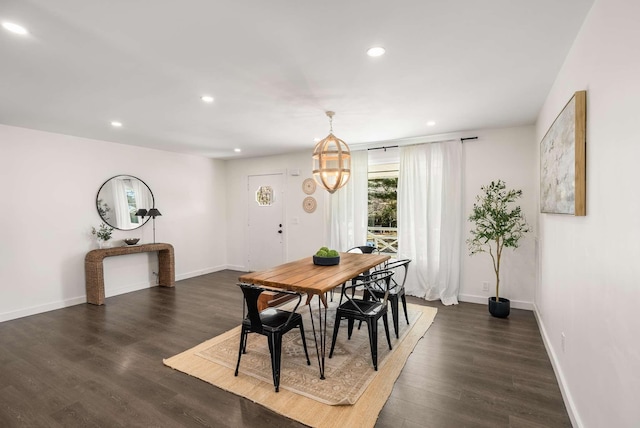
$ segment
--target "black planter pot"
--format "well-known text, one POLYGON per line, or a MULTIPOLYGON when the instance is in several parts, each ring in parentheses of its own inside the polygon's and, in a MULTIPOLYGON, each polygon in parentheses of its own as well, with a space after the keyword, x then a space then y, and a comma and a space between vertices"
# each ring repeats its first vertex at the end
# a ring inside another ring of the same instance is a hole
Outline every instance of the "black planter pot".
POLYGON ((505 298, 500 298, 497 302, 495 297, 490 297, 488 300, 489 311, 492 316, 500 318, 507 318, 510 313, 510 300, 505 298))

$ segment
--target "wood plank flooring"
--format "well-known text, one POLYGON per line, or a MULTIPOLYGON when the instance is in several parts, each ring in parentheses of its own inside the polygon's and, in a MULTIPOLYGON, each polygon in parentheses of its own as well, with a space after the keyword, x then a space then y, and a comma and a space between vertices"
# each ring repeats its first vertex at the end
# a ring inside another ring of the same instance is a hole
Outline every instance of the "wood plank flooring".
MULTIPOLYGON (((149 427, 301 427, 299 423, 289 420, 247 400, 164 366, 162 360, 238 325, 242 302, 241 294, 235 284, 240 272, 228 270, 177 282, 176 288, 157 287, 106 299, 106 306, 79 305, 0 324, 0 427, 149 427)), ((436 306, 439 310, 434 323, 409 358, 377 422, 376 427, 506 427, 523 428, 571 426, 555 377, 532 312, 513 309, 508 321, 491 318, 485 306, 465 303, 452 307, 410 298, 412 303, 436 306)))

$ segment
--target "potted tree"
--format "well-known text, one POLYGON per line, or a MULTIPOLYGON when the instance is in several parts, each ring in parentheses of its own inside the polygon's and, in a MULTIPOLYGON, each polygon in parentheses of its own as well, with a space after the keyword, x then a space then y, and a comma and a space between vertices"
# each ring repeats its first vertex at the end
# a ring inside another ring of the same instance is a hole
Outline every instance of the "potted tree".
POLYGON ((520 206, 514 206, 514 201, 522 196, 522 190, 507 190, 504 180, 492 181, 490 185, 480 187, 482 192, 477 196, 469 220, 473 225, 471 235, 467 242, 471 255, 487 251, 491 257, 496 278, 496 290, 495 297, 488 297, 489 311, 494 317, 507 318, 510 312, 510 301, 505 298, 499 297, 500 285, 500 274, 501 260, 504 248, 517 248, 520 240, 529 229, 520 206))

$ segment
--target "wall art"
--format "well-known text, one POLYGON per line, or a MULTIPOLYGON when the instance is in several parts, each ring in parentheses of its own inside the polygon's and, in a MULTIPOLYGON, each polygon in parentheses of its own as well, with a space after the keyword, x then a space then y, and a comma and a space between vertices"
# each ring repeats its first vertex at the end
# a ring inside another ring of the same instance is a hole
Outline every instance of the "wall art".
POLYGON ((316 199, 310 196, 306 197, 303 201, 303 207, 304 211, 308 213, 312 213, 316 210, 317 204, 316 199))
POLYGON ((559 114, 541 141, 540 150, 540 187, 541 213, 553 213, 586 216, 586 91, 577 91, 559 114))

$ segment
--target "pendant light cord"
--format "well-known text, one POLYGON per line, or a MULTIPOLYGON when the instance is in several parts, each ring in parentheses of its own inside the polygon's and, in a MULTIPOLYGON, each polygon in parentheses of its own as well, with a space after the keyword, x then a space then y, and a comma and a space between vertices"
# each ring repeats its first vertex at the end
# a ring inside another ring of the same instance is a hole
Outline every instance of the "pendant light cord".
POLYGON ((326 115, 329 117, 330 123, 330 132, 332 135, 333 131, 332 124, 332 119, 335 113, 332 111, 325 111, 326 115))

